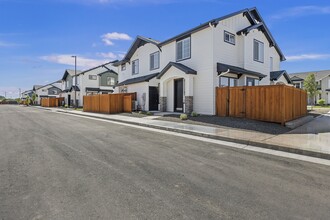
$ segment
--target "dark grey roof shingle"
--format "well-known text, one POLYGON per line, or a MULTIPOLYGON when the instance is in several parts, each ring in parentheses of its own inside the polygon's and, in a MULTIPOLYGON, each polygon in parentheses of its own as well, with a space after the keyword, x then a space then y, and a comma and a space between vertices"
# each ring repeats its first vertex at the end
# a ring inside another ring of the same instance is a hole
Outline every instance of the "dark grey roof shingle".
POLYGON ((155 74, 151 74, 144 76, 133 78, 123 81, 117 84, 117 86, 127 85, 132 84, 144 82, 147 82, 158 75, 160 73, 153 73, 155 74))
POLYGON ((192 74, 196 75, 197 73, 198 72, 180 63, 170 62, 165 66, 165 67, 159 74, 157 77, 157 79, 159 79, 173 66, 186 73, 187 74, 192 74))
POLYGON ((292 81, 290 77, 285 70, 281 70, 279 71, 271 71, 270 74, 270 80, 272 81, 277 80, 283 75, 286 79, 288 83, 292 83, 292 81))
POLYGON ((260 79, 265 77, 267 76, 263 74, 258 72, 247 70, 243 68, 230 65, 219 63, 217 63, 217 71, 219 74, 223 72, 227 72, 229 70, 230 73, 233 73, 238 75, 238 79, 239 78, 244 74, 246 74, 259 77, 260 79))
POLYGON ((293 73, 289 74, 290 78, 294 81, 298 81, 300 77, 300 82, 301 80, 302 78, 303 80, 310 74, 314 74, 315 76, 315 80, 317 81, 321 80, 326 77, 329 76, 330 76, 330 70, 325 70, 321 71, 313 71, 307 72, 293 73))

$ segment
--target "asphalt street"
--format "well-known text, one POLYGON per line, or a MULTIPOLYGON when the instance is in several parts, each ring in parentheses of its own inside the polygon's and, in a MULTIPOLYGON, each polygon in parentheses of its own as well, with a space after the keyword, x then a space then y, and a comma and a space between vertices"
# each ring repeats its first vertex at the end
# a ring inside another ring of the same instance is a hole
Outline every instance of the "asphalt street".
POLYGON ((161 133, 116 124, 51 112, 30 107, 0 105, 0 220, 41 219, 117 219, 274 219, 330 219, 330 167, 311 163, 252 152, 161 133))

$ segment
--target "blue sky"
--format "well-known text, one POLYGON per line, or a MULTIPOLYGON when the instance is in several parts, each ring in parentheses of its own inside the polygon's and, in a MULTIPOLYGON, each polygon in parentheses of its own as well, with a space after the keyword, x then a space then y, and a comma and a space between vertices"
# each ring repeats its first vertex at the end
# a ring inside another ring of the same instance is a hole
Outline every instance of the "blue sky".
POLYGON ((318 0, 311 1, 303 0, 279 0, 275 1, 267 0, 199 0, 66 0, 0 0, 0 96, 6 91, 8 97, 17 97, 19 88, 26 90, 31 88, 35 84, 46 84, 57 80, 61 78, 65 69, 73 68, 74 62, 70 55, 78 55, 78 69, 86 69, 104 62, 119 59, 124 55, 137 34, 162 41, 206 21, 243 9, 256 6, 263 17, 287 59, 282 65, 282 69, 294 72, 330 69, 330 27, 330 1, 318 0))

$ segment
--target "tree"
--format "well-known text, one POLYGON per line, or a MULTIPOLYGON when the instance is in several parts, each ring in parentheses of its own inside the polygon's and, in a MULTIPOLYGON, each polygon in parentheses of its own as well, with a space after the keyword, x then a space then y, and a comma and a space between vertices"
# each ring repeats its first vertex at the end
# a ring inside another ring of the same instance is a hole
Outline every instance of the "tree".
POLYGON ((31 101, 30 97, 28 96, 27 95, 25 102, 25 103, 28 107, 31 101))
POLYGON ((311 101, 311 105, 313 106, 315 102, 315 97, 319 92, 317 86, 318 88, 318 86, 315 79, 315 75, 312 73, 308 75, 304 81, 304 88, 306 91, 311 101))
POLYGON ((35 93, 33 93, 31 97, 32 104, 35 104, 35 102, 37 98, 37 94, 35 93))

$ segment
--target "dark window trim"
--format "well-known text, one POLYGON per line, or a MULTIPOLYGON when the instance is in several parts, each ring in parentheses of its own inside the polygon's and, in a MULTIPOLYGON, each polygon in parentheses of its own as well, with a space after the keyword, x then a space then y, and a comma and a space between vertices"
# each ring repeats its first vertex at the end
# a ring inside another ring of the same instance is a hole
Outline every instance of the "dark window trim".
POLYGON ((89 80, 97 80, 97 75, 89 75, 89 80), (95 78, 96 79, 93 78, 94 76, 95 78))
POLYGON ((139 74, 139 59, 136 59, 132 61, 132 65, 131 64, 132 68, 132 75, 135 75, 139 74), (138 67, 137 71, 138 69, 137 73, 135 73, 133 72, 133 68, 134 64, 133 63, 136 61, 138 61, 138 67))
POLYGON ((228 43, 232 45, 235 45, 236 43, 236 35, 232 33, 225 30, 224 33, 224 42, 228 43), (231 41, 226 41, 226 37, 225 39, 226 34, 228 34, 234 36, 234 43, 230 42, 231 41))
MULTIPOLYGON (((256 78, 251 77, 247 76, 246 79, 246 86, 248 86, 248 80, 251 80, 252 78, 253 82, 254 85, 251 86, 257 86, 255 84, 257 83, 255 83, 257 79, 259 82, 261 81, 256 78)), ((258 84, 259 84, 259 83, 258 82, 258 84)))
MULTIPOLYGON (((254 61, 261 63, 264 63, 265 58, 263 57, 263 61, 262 61, 255 59, 254 54, 254 42, 258 42, 262 44, 263 44, 263 49, 265 50, 265 44, 263 42, 256 39, 254 39, 253 44, 253 57, 254 61)), ((265 57, 265 52, 264 50, 263 54, 265 57)))
POLYGON ((126 63, 122 64, 121 65, 121 71, 126 71, 126 63))
POLYGON ((155 52, 150 54, 149 59, 150 64, 149 67, 150 65, 150 70, 155 70, 160 68, 160 53, 161 52, 157 51, 155 52), (152 55, 156 54, 157 52, 159 54, 158 57, 159 58, 158 61, 158 67, 156 68, 151 68, 151 59, 152 55))
POLYGON ((176 62, 185 61, 183 60, 191 59, 192 47, 191 40, 191 36, 190 35, 183 38, 178 39, 176 42, 176 62), (186 39, 189 38, 190 46, 190 50, 189 57, 181 59, 178 59, 177 54, 177 43, 186 39))

